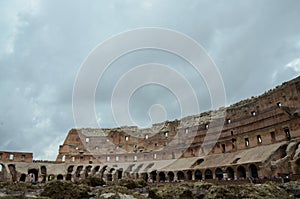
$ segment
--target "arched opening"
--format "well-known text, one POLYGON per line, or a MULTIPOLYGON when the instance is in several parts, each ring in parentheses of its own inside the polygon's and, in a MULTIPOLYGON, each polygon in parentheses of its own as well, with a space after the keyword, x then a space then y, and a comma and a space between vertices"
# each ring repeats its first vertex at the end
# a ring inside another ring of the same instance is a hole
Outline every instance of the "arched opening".
POLYGON ((295 162, 297 166, 296 167, 295 172, 296 174, 300 174, 300 158, 298 158, 295 162))
POLYGON ((168 172, 167 176, 168 174, 168 178, 169 182, 173 182, 174 180, 174 173, 170 171, 171 172, 168 172))
POLYGON ((166 181, 166 177, 164 172, 160 172, 159 175, 159 182, 165 182, 166 181))
POLYGON ((154 172, 153 170, 150 174, 152 182, 156 182, 157 173, 155 169, 154 172))
POLYGON ((121 168, 117 170, 117 177, 118 179, 122 179, 123 173, 123 169, 121 168))
POLYGON ((219 180, 223 179, 223 171, 219 168, 218 167, 215 171, 216 178, 219 180))
POLYGON ((205 172, 205 177, 206 181, 208 179, 213 179, 212 171, 210 169, 206 169, 205 172))
POLYGON ((63 176, 64 175, 60 174, 57 176, 57 180, 63 180, 63 176))
POLYGON ((89 174, 91 171, 92 166, 90 165, 86 167, 85 170, 85 176, 86 178, 90 175, 89 174))
POLYGON ((0 166, 0 172, 2 172, 3 167, 1 163, 0 166))
POLYGON ((112 175, 113 174, 109 173, 107 175, 107 181, 112 181, 112 175))
POLYGON ((72 179, 72 174, 74 167, 73 165, 72 165, 68 167, 67 172, 66 179, 67 181, 71 181, 72 179))
POLYGON ((12 177, 12 181, 14 182, 17 181, 17 172, 14 164, 9 164, 8 166, 10 173, 12 177))
POLYGON ((21 174, 20 181, 21 182, 25 182, 26 180, 26 174, 22 173, 24 174, 21 174))
POLYGON ((140 174, 142 175, 142 179, 147 182, 148 182, 148 175, 149 174, 145 173, 140 174))
POLYGON ((100 167, 101 166, 97 166, 93 168, 92 174, 94 175, 99 171, 100 167))
POLYGON ((228 179, 234 179, 234 172, 233 168, 229 167, 226 169, 228 179))
POLYGON ((191 170, 187 171, 187 180, 193 180, 193 175, 191 170))
POLYGON ((68 173, 72 173, 74 168, 74 166, 69 166, 67 170, 68 173))
POLYGON ((99 173, 100 173, 100 178, 103 178, 104 177, 104 173, 107 167, 107 165, 106 165, 103 167, 102 168, 99 173))
POLYGON ((258 174, 257 167, 253 164, 252 163, 249 167, 251 174, 252 177, 254 178, 258 178, 258 174))
POLYGON ((246 177, 246 171, 244 167, 243 166, 239 166, 237 169, 237 177, 241 179, 245 179, 246 177))
POLYGON ((183 180, 184 180, 184 173, 182 171, 178 171, 177 174, 177 180, 180 180, 178 181, 183 180))
POLYGON ((68 173, 66 176, 66 180, 69 181, 73 180, 72 179, 72 174, 68 173))
POLYGON ((83 168, 83 166, 78 166, 76 170, 76 173, 75 174, 77 178, 79 178, 81 174, 80 174, 83 168))
POLYGON ((55 179, 55 176, 52 174, 48 176, 48 181, 51 181, 55 179))
POLYGON ((202 180, 202 174, 200 170, 196 170, 195 173, 195 180, 202 180))
POLYGON ((30 182, 33 183, 38 181, 38 170, 36 169, 29 169, 28 172, 30 178, 30 182))
POLYGON ((46 182, 47 170, 46 166, 41 166, 41 171, 42 181, 40 182, 45 183, 46 182))

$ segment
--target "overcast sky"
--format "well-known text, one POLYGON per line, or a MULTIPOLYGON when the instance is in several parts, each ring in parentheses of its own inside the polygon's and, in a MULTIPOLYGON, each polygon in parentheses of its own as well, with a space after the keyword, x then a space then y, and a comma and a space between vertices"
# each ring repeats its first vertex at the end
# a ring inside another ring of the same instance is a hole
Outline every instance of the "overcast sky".
MULTIPOLYGON (((300 74, 300 0, 204 0, 176 1, 168 0, 70 1, 24 1, 2 0, 0 4, 0 115, 0 150, 34 152, 34 159, 55 159, 58 149, 70 129, 76 126, 73 120, 72 107, 72 94, 74 82, 81 65, 90 52, 100 43, 115 34, 136 28, 147 27, 158 27, 172 29, 188 35, 204 47, 216 64, 224 82, 228 105, 243 99, 258 95, 300 74)), ((108 127, 115 126, 110 112, 110 102, 109 97, 116 80, 130 68, 126 66, 156 62, 166 64, 182 70, 190 81, 201 88, 197 93, 203 111, 210 108, 208 92, 201 78, 195 78, 184 62, 174 55, 150 50, 130 54, 116 61, 96 92, 96 109, 97 119, 101 126, 108 127)), ((133 94, 130 103, 132 117, 137 120, 136 123, 142 126, 149 125, 148 108, 157 109, 154 114, 165 116, 159 119, 173 119, 181 117, 176 97, 165 88, 155 85, 141 88, 133 94), (165 107, 166 113, 155 103, 165 107)))

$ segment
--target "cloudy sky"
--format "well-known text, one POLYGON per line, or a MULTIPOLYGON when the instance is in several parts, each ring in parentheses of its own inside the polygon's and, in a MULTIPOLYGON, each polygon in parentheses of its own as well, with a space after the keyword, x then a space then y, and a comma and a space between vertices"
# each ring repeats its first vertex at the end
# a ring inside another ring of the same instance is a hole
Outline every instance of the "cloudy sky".
MULTIPOLYGON (((36 1, 32 0, 24 1, 2 0, 0 4, 0 143, 0 150, 13 151, 27 151, 34 152, 34 159, 55 159, 58 149, 58 145, 62 143, 69 129, 75 127, 72 109, 72 93, 75 80, 81 65, 92 50, 103 41, 121 32, 144 27, 157 27, 175 30, 187 35, 200 43, 217 65, 225 86, 227 105, 249 97, 258 95, 271 88, 295 77, 300 74, 300 0, 228 0, 224 1, 214 0, 196 0, 175 2, 171 0, 132 0, 90 1, 36 1)), ((209 94, 202 79, 195 76, 186 63, 174 55, 155 50, 145 50, 126 55, 114 62, 98 85, 95 101, 97 120, 103 127, 115 126, 111 112, 111 94, 115 84, 132 66, 154 62, 169 65, 182 73, 193 85, 202 111, 210 108, 209 94)), ((178 107, 178 100, 172 91, 158 85, 150 85, 142 87, 132 94, 129 104, 132 117, 140 127, 163 119, 174 119, 182 116, 178 107), (149 119, 149 111, 158 118, 153 120, 149 119)), ((124 99, 119 95, 119 102, 124 99)), ((148 74, 141 74, 142 78, 148 74)), ((165 74, 168 79, 170 74, 165 74)))

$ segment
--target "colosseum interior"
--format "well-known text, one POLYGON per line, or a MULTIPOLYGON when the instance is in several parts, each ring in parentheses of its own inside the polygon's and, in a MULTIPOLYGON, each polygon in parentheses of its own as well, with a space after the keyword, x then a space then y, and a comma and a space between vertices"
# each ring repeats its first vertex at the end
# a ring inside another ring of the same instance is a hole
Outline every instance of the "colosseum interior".
POLYGON ((162 182, 202 180, 233 180, 272 178, 300 176, 300 119, 299 115, 300 95, 300 76, 259 96, 244 100, 225 108, 210 111, 176 120, 155 124, 150 128, 142 129, 127 126, 107 129, 71 129, 68 133, 63 145, 59 146, 59 151, 56 161, 33 160, 33 153, 11 152, 4 151, 0 152, 0 181, 46 182, 54 179, 76 181, 87 177, 96 175, 108 181, 112 181, 122 178, 142 178, 149 182, 162 182))

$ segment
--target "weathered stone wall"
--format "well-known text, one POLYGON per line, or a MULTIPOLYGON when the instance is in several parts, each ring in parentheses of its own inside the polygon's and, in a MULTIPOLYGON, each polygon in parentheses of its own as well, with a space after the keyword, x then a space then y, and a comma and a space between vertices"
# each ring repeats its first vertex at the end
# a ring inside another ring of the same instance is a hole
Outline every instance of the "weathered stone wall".
POLYGON ((46 181, 52 178, 65 179, 74 181, 92 175, 97 175, 110 180, 124 177, 135 178, 142 178, 146 180, 157 181, 192 180, 224 178, 254 178, 266 176, 268 177, 291 174, 300 174, 300 119, 299 115, 300 107, 300 77, 275 88, 258 97, 244 100, 229 107, 207 112, 173 121, 168 121, 153 125, 152 128, 142 129, 127 126, 109 129, 71 129, 64 142, 59 148, 59 152, 56 162, 32 161, 32 153, 20 153, 0 152, 0 161, 2 169, 0 173, 0 180, 23 181, 25 175, 26 180, 32 180, 32 173, 40 181, 46 181), (209 142, 214 140, 221 126, 222 130, 217 142, 210 151, 209 142), (225 110, 225 121, 217 119, 223 116, 225 110), (263 158, 254 158, 259 152, 263 158), (183 163, 178 163, 177 159, 182 159, 183 163), (248 156, 250 161, 242 159, 248 156), (266 150, 272 150, 268 154, 266 150))

